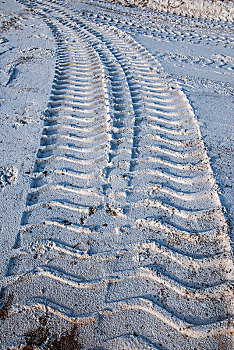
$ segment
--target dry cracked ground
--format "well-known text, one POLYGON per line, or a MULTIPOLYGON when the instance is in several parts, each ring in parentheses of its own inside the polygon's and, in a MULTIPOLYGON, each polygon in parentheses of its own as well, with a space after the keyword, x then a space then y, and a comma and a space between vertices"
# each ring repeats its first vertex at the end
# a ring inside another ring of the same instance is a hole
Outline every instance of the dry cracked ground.
POLYGON ((106 349, 136 350, 157 349, 217 350, 232 349, 232 255, 230 241, 231 209, 231 170, 230 117, 232 89, 231 42, 231 24, 149 12, 99 1, 25 0, 2 1, 2 20, 0 33, 1 83, 1 104, 0 115, 2 127, 0 176, 1 222, 0 349, 106 349))

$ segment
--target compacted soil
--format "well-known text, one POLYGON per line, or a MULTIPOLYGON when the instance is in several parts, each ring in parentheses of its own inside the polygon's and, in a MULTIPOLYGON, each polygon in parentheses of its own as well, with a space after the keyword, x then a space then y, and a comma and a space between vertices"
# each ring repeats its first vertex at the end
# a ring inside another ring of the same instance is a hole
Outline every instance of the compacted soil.
POLYGON ((232 333, 231 326, 233 294, 231 284, 233 270, 230 227, 232 223, 231 172, 231 146, 232 46, 231 23, 187 17, 137 8, 133 1, 118 3, 101 1, 23 0, 1 2, 0 53, 0 118, 1 122, 0 159, 0 215, 1 219, 0 349, 156 349, 219 350, 232 348, 232 333))

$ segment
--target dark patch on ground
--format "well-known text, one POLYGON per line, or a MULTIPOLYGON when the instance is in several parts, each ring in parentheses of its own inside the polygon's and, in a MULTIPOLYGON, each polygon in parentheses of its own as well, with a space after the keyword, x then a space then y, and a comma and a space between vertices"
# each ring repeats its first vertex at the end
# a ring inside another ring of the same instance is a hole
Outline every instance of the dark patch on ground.
POLYGON ((80 344, 76 338, 77 336, 77 327, 78 326, 74 325, 71 330, 71 331, 66 333, 63 335, 59 337, 55 337, 51 344, 52 345, 49 345, 48 349, 53 350, 65 350, 63 349, 70 350, 81 350, 82 348, 81 344, 80 344))
POLYGON ((27 350, 33 350, 34 348, 34 346, 40 346, 44 344, 47 340, 49 336, 49 331, 42 325, 37 328, 38 329, 32 330, 30 331, 25 334, 26 344, 24 348, 22 349, 27 350))
POLYGON ((12 17, 7 20, 3 20, 0 27, 0 33, 8 31, 10 28, 19 29, 20 27, 20 25, 18 23, 19 17, 15 17, 17 16, 13 17, 12 17))
POLYGON ((113 209, 111 208, 109 204, 107 204, 107 208, 106 211, 109 215, 113 216, 117 216, 117 212, 113 209))
POLYGON ((62 221, 65 226, 72 225, 72 224, 69 220, 65 219, 62 221))
MULTIPOLYGON (((11 308, 13 301, 13 293, 9 294, 4 302, 0 306, 0 318, 1 320, 5 320, 8 317, 10 308, 11 308)), ((2 288, 0 292, 0 300, 3 300, 4 298, 4 288, 2 288)))
POLYGON ((89 207, 89 216, 93 215, 97 210, 97 208, 95 207, 89 207))
POLYGON ((36 329, 30 331, 25 334, 26 345, 23 348, 23 350, 34 350, 35 347, 42 346, 43 349, 50 350, 81 350, 82 346, 78 340, 77 327, 78 326, 74 325, 69 332, 68 330, 65 334, 56 335, 50 334, 49 329, 45 326, 47 325, 48 317, 44 316, 39 319, 40 326, 36 329))

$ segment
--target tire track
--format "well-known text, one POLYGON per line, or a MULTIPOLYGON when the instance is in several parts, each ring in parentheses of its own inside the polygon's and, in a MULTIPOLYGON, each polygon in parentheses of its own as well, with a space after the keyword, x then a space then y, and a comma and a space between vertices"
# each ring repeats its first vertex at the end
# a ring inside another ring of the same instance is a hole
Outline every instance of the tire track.
MULTIPOLYGON (((58 56, 53 85, 34 173, 19 233, 5 279, 5 295, 15 295, 9 320, 4 321, 4 327, 9 327, 10 319, 17 323, 26 312, 33 325, 37 323, 37 315, 46 312, 57 329, 66 329, 70 323, 78 324, 85 347, 106 345, 109 349, 114 338, 121 343, 142 344, 151 348, 172 349, 175 344, 187 349, 195 349, 198 343, 208 349, 215 348, 221 339, 230 345, 229 328, 231 293, 230 283, 232 264, 226 225, 209 163, 194 114, 184 94, 160 77, 161 67, 154 58, 128 35, 112 26, 94 24, 84 16, 77 17, 58 1, 53 0, 50 4, 44 1, 21 1, 32 8, 51 26, 58 45, 58 56)), ((14 341, 22 342, 24 332, 19 326, 14 341)), ((10 334, 3 341, 10 344, 10 334)))
MULTIPOLYGON (((99 24, 101 20, 102 24, 113 25, 126 32, 131 35, 133 33, 157 38, 158 41, 171 42, 177 41, 181 42, 184 41, 191 42, 195 44, 208 44, 214 46, 221 45, 229 48, 233 47, 233 36, 229 34, 225 31, 226 28, 214 21, 206 21, 198 19, 188 19, 164 14, 156 13, 152 15, 148 12, 147 16, 143 12, 139 12, 136 16, 136 11, 132 12, 130 18, 130 12, 128 8, 128 22, 121 15, 116 15, 117 11, 110 14, 106 6, 103 10, 105 14, 96 11, 92 13, 92 8, 88 8, 87 10, 83 11, 83 15, 87 16, 91 20, 99 24), (209 34, 205 31, 209 27, 209 34)), ((229 24, 225 23, 225 27, 229 24)))
POLYGON ((89 212, 89 206, 94 203, 97 207, 102 201, 102 194, 95 190, 98 186, 102 187, 105 182, 102 175, 101 169, 106 166, 109 143, 108 125, 109 117, 108 96, 105 85, 103 69, 98 58, 92 50, 73 43, 73 48, 60 45, 59 54, 51 96, 46 113, 47 118, 43 132, 41 147, 38 153, 34 171, 36 177, 32 180, 31 189, 27 199, 27 210, 22 219, 22 225, 37 223, 40 217, 42 221, 51 219, 51 208, 56 217, 52 219, 68 223, 74 212, 76 213, 76 224, 80 223, 81 215, 89 212), (93 167, 97 164, 99 169, 94 176, 93 167), (83 88, 82 100, 78 95, 83 88), (94 184, 89 183, 95 178, 94 184), (66 52, 70 52, 70 58, 66 52), (92 65, 97 66, 94 70, 92 65), (68 182, 63 180, 69 178, 68 182))

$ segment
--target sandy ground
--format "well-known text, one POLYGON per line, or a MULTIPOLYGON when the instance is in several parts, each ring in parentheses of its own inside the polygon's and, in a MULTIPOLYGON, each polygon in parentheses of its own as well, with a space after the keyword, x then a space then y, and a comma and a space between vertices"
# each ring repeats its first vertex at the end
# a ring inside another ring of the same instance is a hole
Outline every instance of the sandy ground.
POLYGON ((191 17, 220 21, 220 20, 224 21, 233 22, 234 11, 233 6, 233 0, 192 0, 194 1, 186 0, 106 0, 111 3, 123 5, 129 7, 134 7, 136 6, 145 9, 160 11, 173 14, 193 18, 191 17))
MULTIPOLYGON (((176 16, 172 14, 142 10, 134 6, 122 6, 102 1, 20 1, 1 1, 0 54, 0 111, 1 125, 0 148, 0 265, 2 306, 0 310, 1 334, 0 349, 27 348, 104 349, 231 349, 230 319, 232 314, 231 299, 232 260, 230 242, 233 213, 232 186, 232 139, 233 53, 230 14, 220 16, 228 22, 176 16)), ((218 19, 219 11, 214 11, 206 16, 218 19)))

